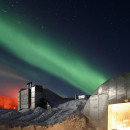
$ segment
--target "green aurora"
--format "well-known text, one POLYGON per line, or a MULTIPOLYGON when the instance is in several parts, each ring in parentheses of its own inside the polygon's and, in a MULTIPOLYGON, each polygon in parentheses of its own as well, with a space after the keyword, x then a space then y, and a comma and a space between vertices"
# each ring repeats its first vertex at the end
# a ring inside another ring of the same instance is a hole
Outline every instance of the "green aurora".
MULTIPOLYGON (((4 18, 0 18, 0 45, 17 57, 25 62, 42 70, 46 71, 55 76, 65 81, 75 87, 91 95, 93 91, 107 79, 97 71, 85 60, 84 60, 77 55, 70 52, 65 49, 61 46, 59 46, 50 40, 48 40, 38 33, 34 33, 30 31, 28 31, 29 29, 27 26, 22 25, 22 29, 21 29, 17 26, 13 24, 8 20, 4 18), (66 55, 63 54, 63 50, 64 52, 66 55)), ((33 29, 31 28, 30 28, 31 31, 33 29)))

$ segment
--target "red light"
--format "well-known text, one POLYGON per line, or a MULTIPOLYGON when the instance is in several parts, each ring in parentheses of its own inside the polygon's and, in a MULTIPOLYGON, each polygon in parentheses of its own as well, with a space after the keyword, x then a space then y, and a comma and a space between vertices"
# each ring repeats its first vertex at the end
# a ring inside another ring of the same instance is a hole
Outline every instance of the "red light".
POLYGON ((18 107, 18 99, 16 98, 11 98, 3 96, 0 96, 0 108, 9 109, 17 109, 18 107))

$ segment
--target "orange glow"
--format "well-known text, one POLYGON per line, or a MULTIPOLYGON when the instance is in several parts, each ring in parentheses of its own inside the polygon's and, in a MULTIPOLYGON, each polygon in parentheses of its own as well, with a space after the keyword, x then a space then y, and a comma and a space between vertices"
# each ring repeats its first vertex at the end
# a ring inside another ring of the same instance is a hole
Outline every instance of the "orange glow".
POLYGON ((11 98, 3 96, 0 96, 0 108, 9 109, 17 109, 18 107, 18 99, 16 98, 11 98))
POLYGON ((117 104, 109 105, 108 108, 108 130, 130 130, 130 101, 129 103, 125 103, 117 104))

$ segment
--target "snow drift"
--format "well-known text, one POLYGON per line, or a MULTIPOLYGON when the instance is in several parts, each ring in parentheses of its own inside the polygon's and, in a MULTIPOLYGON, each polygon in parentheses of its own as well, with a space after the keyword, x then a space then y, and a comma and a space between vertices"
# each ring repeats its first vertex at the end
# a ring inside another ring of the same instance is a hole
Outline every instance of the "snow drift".
POLYGON ((56 123, 59 123, 67 119, 68 116, 72 114, 77 110, 81 110, 84 106, 86 102, 86 100, 73 100, 65 103, 61 104, 57 107, 53 108, 49 110, 48 110, 38 107, 34 109, 25 109, 18 112, 17 110, 14 110, 0 109, 0 124, 4 123, 18 125, 20 124, 24 126, 31 125, 31 124, 47 126, 48 125, 52 125, 56 123))

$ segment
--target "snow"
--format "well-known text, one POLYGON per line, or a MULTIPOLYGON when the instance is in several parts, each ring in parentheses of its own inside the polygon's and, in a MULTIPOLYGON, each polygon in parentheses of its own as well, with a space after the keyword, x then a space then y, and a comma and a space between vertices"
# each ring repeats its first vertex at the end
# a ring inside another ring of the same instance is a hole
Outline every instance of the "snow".
POLYGON ((0 109, 0 121, 4 120, 10 122, 14 121, 13 122, 17 121, 17 123, 23 123, 44 125, 48 125, 62 122, 63 121, 70 115, 74 113, 77 110, 81 110, 84 106, 86 102, 86 100, 74 100, 61 104, 57 107, 53 108, 49 110, 48 110, 38 107, 34 109, 25 109, 20 111, 12 110, 0 109))

